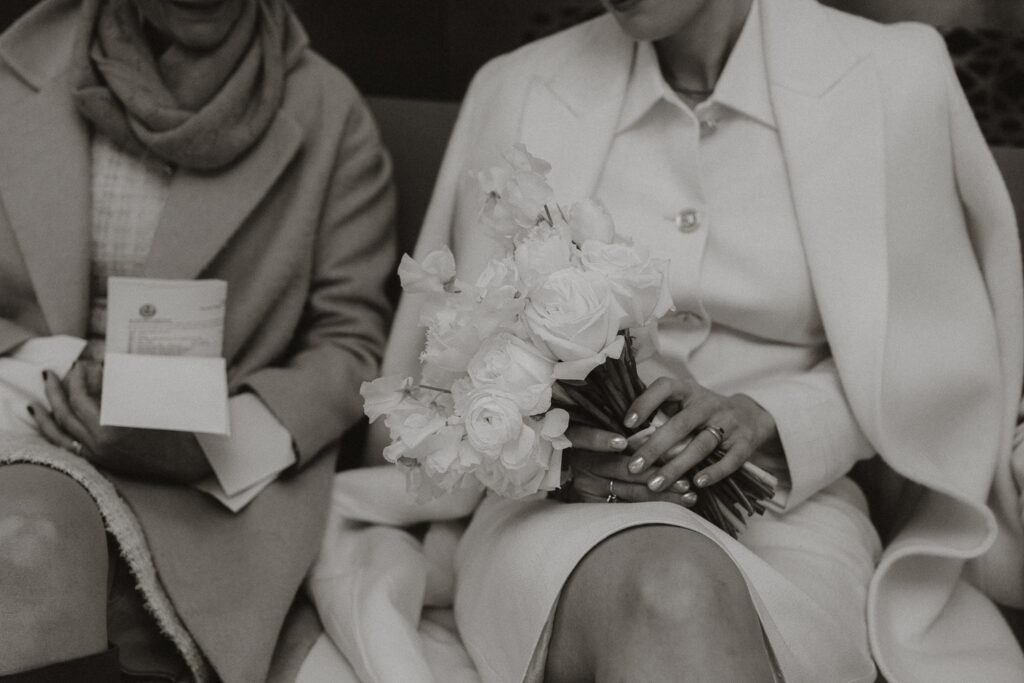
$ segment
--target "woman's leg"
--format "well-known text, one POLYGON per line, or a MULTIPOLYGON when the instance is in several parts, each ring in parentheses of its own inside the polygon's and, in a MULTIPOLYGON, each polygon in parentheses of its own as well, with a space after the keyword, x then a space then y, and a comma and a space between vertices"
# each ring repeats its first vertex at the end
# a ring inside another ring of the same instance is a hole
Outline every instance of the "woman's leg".
POLYGON ((558 602, 544 680, 557 682, 580 681, 773 681, 773 677, 757 614, 742 576, 727 554, 708 539, 692 531, 668 526, 643 526, 620 532, 595 547, 578 565, 564 587, 558 602))
POLYGON ((41 667, 52 663, 84 657, 107 649, 106 612, 108 559, 105 529, 95 503, 86 491, 72 479, 48 467, 26 464, 0 466, 0 634, 0 675, 41 667))

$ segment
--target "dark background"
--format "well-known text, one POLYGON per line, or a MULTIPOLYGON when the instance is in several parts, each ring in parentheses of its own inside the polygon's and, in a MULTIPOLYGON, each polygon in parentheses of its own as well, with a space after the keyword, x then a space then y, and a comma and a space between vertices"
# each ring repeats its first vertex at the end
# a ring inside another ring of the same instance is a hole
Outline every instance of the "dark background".
MULTIPOLYGON (((487 59, 602 11, 597 0, 292 0, 309 33, 314 48, 348 73, 365 94, 451 100, 460 99, 473 72, 487 59)), ((908 19, 925 21, 945 28, 985 28, 1024 35, 1024 0, 825 0, 826 3, 885 21, 908 19)), ((32 6, 36 0, 0 0, 0 30, 32 6)))

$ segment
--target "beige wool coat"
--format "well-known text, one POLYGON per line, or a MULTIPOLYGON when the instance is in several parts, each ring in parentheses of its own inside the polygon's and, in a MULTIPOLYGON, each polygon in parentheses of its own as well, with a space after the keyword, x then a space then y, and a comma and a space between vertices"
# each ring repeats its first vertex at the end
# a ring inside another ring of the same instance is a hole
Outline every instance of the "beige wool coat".
MULTIPOLYGON (((1003 183, 957 81, 943 41, 934 30, 919 24, 881 25, 827 8, 812 0, 764 0, 759 4, 770 93, 813 287, 841 382, 859 426, 891 469, 925 490, 885 552, 871 582, 867 613, 872 652, 882 674, 892 682, 1024 681, 1024 657, 991 600, 1024 607, 1024 534, 1021 499, 1024 476, 1024 451, 1014 433, 1021 393, 1024 335, 1020 248, 1014 214, 1003 183)), ((477 194, 468 183, 468 171, 494 167, 502 152, 519 141, 554 167, 549 178, 557 197, 580 198, 594 192, 615 130, 632 62, 633 43, 608 15, 497 58, 479 71, 470 87, 444 161, 415 255, 416 259, 447 243, 465 273, 478 272, 498 247, 479 230, 477 194)), ((415 374, 422 342, 415 298, 407 297, 399 307, 384 363, 383 374, 415 374)), ((376 430, 367 455, 378 454, 387 434, 376 430)))
MULTIPOLYGON (((230 168, 207 175, 177 170, 144 273, 155 278, 220 278, 229 282, 224 345, 231 393, 254 391, 292 435, 300 462, 235 515, 204 494, 189 488, 111 477, 140 521, 161 580, 177 612, 219 676, 228 682, 263 680, 284 617, 320 544, 337 440, 362 415, 359 383, 375 376, 390 313, 383 286, 394 265, 394 200, 390 163, 368 111, 349 80, 308 48, 287 76, 282 107, 259 143, 230 168)), ((84 337, 89 306, 90 132, 73 107, 67 75, 79 0, 45 0, 0 37, 0 356, 33 337, 62 334, 84 337)))

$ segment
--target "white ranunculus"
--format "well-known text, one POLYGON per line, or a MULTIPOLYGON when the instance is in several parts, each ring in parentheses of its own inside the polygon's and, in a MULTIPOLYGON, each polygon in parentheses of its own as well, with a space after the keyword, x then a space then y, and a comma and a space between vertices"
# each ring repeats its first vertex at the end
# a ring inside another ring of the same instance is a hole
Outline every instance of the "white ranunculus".
POLYGON ((594 199, 588 199, 574 204, 571 210, 568 223, 573 241, 580 245, 589 240, 595 240, 606 243, 610 243, 616 240, 615 227, 611 216, 600 202, 594 199))
POLYGON ((563 436, 569 421, 568 414, 556 408, 540 419, 530 418, 524 421, 524 427, 514 448, 507 447, 498 461, 484 461, 476 471, 476 476, 479 481, 500 495, 511 498, 519 498, 542 491, 553 490, 559 486, 561 478, 561 455, 563 449, 569 447, 569 441, 563 436))
POLYGON ((649 251, 643 247, 623 244, 609 244, 594 240, 588 240, 581 245, 581 259, 584 270, 603 275, 617 301, 627 316, 621 323, 622 327, 640 328, 650 324, 673 308, 667 274, 668 261, 651 257, 649 251))
POLYGON ((622 350, 622 337, 617 334, 623 313, 603 276, 597 273, 568 268, 551 274, 532 294, 523 312, 530 335, 541 350, 545 350, 560 361, 553 370, 556 379, 584 379, 589 372, 610 357, 617 358, 622 350))
POLYGON ((462 395, 456 392, 458 388, 454 387, 456 410, 463 419, 467 438, 472 447, 484 455, 486 460, 504 459, 506 449, 517 450, 524 426, 521 408, 512 395, 502 391, 493 389, 471 390, 462 395))

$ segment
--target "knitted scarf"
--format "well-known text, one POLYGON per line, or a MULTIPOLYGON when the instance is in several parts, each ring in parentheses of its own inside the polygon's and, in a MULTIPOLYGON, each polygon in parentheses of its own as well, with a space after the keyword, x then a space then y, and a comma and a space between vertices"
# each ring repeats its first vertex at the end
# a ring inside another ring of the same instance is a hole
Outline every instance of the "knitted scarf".
POLYGON ((233 163, 256 143, 273 120, 282 102, 285 74, 305 46, 305 34, 291 26, 290 10, 283 0, 249 0, 222 43, 209 51, 197 51, 175 43, 156 57, 147 42, 139 13, 132 0, 83 0, 80 26, 72 59, 72 84, 74 101, 81 115, 128 152, 142 156, 153 156, 172 165, 196 171, 213 171, 233 163))

